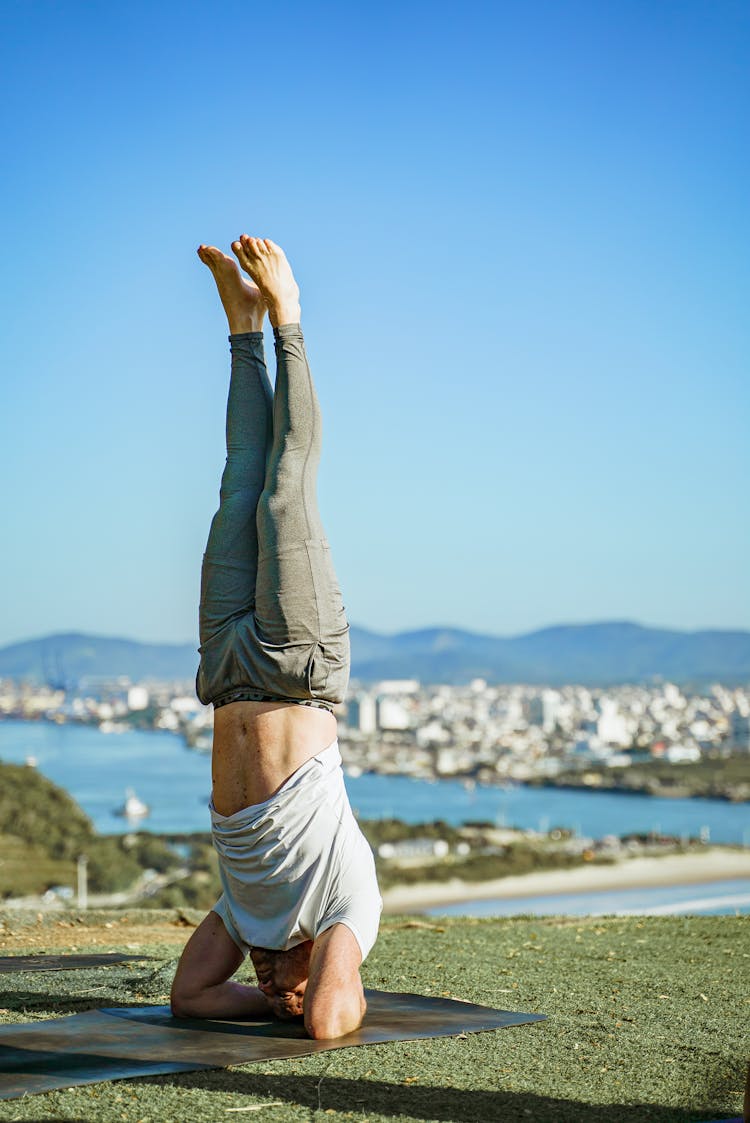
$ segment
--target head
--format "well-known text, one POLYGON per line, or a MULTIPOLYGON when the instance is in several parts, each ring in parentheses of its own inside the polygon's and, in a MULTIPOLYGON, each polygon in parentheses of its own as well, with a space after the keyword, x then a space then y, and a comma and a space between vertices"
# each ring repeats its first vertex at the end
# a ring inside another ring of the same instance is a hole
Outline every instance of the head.
POLYGON ((303 1014, 303 1000, 308 981, 310 956, 314 944, 308 940, 286 951, 273 950, 253 947, 250 954, 257 976, 259 988, 268 1001, 276 1017, 289 1019, 303 1014))

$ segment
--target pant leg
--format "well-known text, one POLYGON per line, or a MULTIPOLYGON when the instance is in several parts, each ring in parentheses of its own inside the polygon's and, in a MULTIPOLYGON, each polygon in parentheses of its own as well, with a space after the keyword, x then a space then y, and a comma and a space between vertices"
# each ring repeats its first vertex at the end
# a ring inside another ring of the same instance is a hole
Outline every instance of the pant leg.
POLYGON ((253 610, 258 566, 257 505, 265 483, 266 463, 271 444, 273 396, 265 364, 262 332, 230 335, 231 353, 231 373, 226 422, 227 457, 220 488, 220 505, 212 521, 202 567, 200 611, 199 615, 201 654, 205 655, 204 646, 232 621, 253 610))
POLYGON ((267 463, 265 486, 256 510, 259 546, 255 609, 256 630, 268 646, 290 649, 290 664, 299 665, 299 653, 306 650, 306 692, 309 697, 334 703, 343 700, 349 673, 349 642, 346 615, 319 512, 316 486, 321 447, 321 416, 299 325, 284 325, 274 331, 277 370, 273 406, 273 440, 267 463))

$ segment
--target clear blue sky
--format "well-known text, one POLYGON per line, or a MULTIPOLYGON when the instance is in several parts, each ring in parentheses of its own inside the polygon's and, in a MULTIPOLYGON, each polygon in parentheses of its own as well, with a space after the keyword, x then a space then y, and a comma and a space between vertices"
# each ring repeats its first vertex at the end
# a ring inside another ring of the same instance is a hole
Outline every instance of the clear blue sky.
POLYGON ((750 627, 748 512, 749 332, 750 9, 746 3, 634 1, 364 4, 136 3, 7 1, 0 10, 4 96, 2 404, 0 438, 4 482, 0 643, 69 628, 164 641, 195 639, 200 557, 218 494, 227 374, 225 327, 210 277, 193 252, 201 240, 225 246, 242 231, 270 236, 287 248, 303 290, 303 323, 326 422, 320 499, 351 621, 385 632, 442 623, 507 635, 554 623, 625 618, 674 628, 750 627))

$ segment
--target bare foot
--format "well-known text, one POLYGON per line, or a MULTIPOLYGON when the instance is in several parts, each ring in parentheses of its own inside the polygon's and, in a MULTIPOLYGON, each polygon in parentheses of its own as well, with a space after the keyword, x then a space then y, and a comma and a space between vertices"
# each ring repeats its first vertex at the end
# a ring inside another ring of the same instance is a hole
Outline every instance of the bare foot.
POLYGON ((237 334, 248 332, 261 331, 266 310, 266 306, 260 290, 256 284, 243 278, 234 260, 215 247, 201 244, 197 251, 200 260, 209 267, 216 283, 220 298, 228 319, 230 333, 237 334))
POLYGON ((282 249, 270 240, 252 237, 243 234, 238 241, 232 242, 232 249, 244 271, 248 273, 260 290, 268 307, 269 319, 274 327, 286 324, 299 323, 301 312, 299 301, 299 288, 294 278, 291 267, 282 249))

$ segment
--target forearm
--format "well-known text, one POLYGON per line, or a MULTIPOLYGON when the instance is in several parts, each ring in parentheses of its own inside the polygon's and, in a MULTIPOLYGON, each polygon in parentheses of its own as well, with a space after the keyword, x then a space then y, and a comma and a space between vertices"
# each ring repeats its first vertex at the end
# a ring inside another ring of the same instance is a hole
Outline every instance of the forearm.
POLYGON ((178 1015, 203 1018, 268 1018, 271 1013, 271 1008, 266 998, 258 988, 229 980, 213 986, 205 988, 184 1003, 184 1012, 179 1010, 178 1015))

